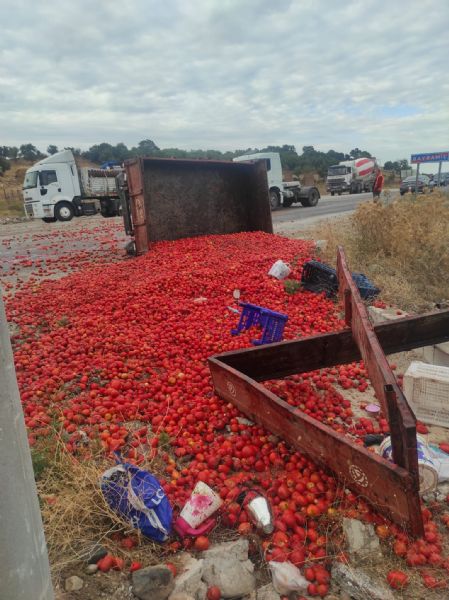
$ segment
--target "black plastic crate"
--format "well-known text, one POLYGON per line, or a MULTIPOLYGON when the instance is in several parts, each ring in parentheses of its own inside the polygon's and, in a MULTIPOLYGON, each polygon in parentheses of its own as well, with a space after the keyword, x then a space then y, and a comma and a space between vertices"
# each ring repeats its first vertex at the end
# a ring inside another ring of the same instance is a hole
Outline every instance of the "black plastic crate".
MULTIPOLYGON (((304 263, 301 279, 301 282, 304 289, 318 293, 325 292, 327 297, 332 297, 336 295, 338 291, 338 277, 335 269, 323 263, 313 260, 304 263)), ((377 296, 381 292, 363 273, 352 273, 352 277, 357 286, 362 299, 369 300, 377 296)))

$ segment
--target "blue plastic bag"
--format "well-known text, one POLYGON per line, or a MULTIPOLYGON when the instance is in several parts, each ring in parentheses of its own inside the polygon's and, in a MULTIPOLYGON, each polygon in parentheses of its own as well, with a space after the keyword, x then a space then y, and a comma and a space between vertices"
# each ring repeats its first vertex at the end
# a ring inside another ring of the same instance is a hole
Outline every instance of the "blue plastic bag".
POLYGON ((165 542, 171 533, 172 515, 172 508, 158 480, 150 473, 128 463, 121 463, 104 472, 101 478, 101 487, 104 497, 111 508, 129 522, 131 526, 138 529, 145 535, 158 542, 165 542))

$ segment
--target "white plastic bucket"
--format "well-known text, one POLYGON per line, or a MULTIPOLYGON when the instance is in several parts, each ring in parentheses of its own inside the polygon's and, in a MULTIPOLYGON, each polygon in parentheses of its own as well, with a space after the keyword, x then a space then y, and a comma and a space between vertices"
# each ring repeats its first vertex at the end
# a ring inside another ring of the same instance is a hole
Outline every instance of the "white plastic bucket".
POLYGON ((219 495, 215 493, 212 489, 203 482, 199 481, 196 485, 189 499, 181 511, 180 516, 187 522, 189 526, 195 529, 205 520, 213 514, 222 504, 222 500, 219 495))
MULTIPOLYGON (((438 473, 433 461, 428 447, 425 441, 421 436, 417 435, 417 449, 419 474, 420 494, 423 495, 432 491, 436 488, 438 481, 438 473)), ((388 437, 384 439, 379 448, 380 454, 385 458, 392 461, 392 453, 391 438, 388 437)))

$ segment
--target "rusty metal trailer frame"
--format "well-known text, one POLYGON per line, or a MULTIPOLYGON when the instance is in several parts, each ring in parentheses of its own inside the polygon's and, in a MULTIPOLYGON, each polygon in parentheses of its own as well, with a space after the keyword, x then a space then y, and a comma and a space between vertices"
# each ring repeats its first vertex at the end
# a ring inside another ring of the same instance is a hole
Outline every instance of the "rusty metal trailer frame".
POLYGON ((249 231, 273 232, 265 162, 241 163, 230 161, 154 158, 142 157, 125 161, 125 176, 119 178, 118 187, 121 200, 126 233, 134 238, 135 254, 140 255, 146 253, 151 242, 212 234, 225 234, 249 231))
POLYGON ((414 536, 423 535, 423 524, 420 506, 418 468, 416 446, 416 420, 387 363, 385 355, 418 347, 449 341, 449 311, 436 312, 416 317, 408 317, 372 327, 366 309, 351 278, 342 249, 338 251, 339 292, 344 300, 346 323, 352 327, 335 333, 311 336, 307 338, 225 353, 209 358, 209 365, 216 393, 239 408, 246 415, 335 473, 355 493, 369 501, 378 510, 414 536), (394 462, 390 462, 375 454, 297 409, 293 408, 263 386, 259 382, 351 362, 363 358, 377 396, 390 426, 394 457, 394 462))

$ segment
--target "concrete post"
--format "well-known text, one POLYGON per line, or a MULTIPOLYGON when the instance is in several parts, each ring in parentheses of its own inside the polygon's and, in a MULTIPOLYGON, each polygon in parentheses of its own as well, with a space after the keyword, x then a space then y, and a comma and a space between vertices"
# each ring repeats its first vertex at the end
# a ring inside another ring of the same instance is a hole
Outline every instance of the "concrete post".
POLYGON ((54 596, 51 582, 47 550, 32 467, 31 457, 17 383, 7 321, 2 297, 0 292, 0 492, 0 597, 6 600, 53 600, 54 596))

